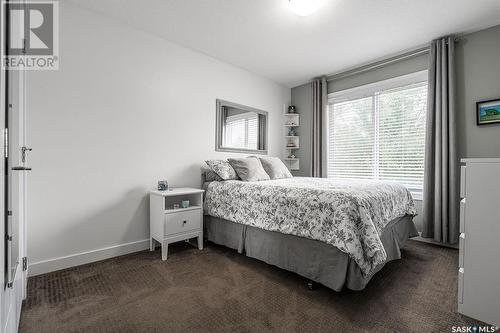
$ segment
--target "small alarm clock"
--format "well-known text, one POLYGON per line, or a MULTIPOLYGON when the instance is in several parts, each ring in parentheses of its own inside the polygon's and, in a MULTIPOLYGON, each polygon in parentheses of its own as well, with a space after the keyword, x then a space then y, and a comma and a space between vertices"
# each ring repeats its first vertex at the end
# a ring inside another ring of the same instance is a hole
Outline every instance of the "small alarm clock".
POLYGON ((167 191, 169 189, 168 182, 169 181, 164 180, 162 181, 158 181, 158 191, 167 191))

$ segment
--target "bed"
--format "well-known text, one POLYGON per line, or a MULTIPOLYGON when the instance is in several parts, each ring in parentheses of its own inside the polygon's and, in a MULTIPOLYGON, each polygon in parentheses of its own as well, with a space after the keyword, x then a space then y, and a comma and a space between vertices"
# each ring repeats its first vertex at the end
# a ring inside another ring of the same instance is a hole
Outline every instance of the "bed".
POLYGON ((319 178, 296 177, 283 179, 249 182, 233 180, 205 182, 204 220, 205 236, 209 241, 232 248, 248 256, 296 273, 306 278, 338 291, 345 287, 356 291, 365 288, 371 277, 389 261, 401 258, 400 248, 404 245, 407 239, 418 235, 413 219, 416 211, 411 195, 405 187, 393 182, 365 181, 345 181, 319 178))

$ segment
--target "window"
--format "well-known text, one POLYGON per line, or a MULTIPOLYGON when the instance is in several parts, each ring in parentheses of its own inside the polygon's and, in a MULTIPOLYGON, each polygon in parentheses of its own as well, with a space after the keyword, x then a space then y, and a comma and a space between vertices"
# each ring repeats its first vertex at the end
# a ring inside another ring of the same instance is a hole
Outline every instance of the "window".
POLYGON ((328 177, 348 179, 371 179, 396 181, 406 186, 414 193, 421 193, 423 186, 425 138, 425 124, 427 93, 427 71, 409 75, 336 93, 329 94, 328 125, 328 177))

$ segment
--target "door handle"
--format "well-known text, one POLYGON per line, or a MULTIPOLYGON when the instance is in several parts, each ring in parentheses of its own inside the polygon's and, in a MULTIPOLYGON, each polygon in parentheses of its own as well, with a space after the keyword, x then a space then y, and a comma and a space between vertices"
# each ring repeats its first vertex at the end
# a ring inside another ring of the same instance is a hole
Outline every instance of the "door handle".
POLYGON ((32 151, 32 148, 24 147, 24 145, 21 149, 22 153, 22 162, 24 163, 26 160, 26 152, 28 151, 32 151))
POLYGON ((31 167, 18 166, 10 168, 15 171, 31 171, 32 169, 31 167))

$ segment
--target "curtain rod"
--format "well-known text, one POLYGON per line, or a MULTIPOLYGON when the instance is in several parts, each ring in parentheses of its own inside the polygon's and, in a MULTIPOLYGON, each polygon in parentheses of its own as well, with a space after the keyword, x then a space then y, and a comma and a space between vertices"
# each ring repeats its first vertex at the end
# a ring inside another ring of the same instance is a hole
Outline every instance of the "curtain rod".
POLYGON ((389 65, 395 63, 408 59, 409 59, 428 53, 430 49, 428 46, 423 47, 394 56, 378 61, 374 62, 358 67, 345 71, 333 74, 327 75, 326 78, 327 82, 351 76, 362 73, 389 65))
MULTIPOLYGON (((430 45, 426 45, 403 53, 364 65, 360 66, 340 72, 328 75, 326 77, 327 82, 333 81, 339 79, 347 77, 366 72, 372 70, 384 67, 384 66, 399 62, 404 60, 413 58, 430 52, 430 45)), ((456 44, 463 40, 463 36, 455 36, 454 41, 456 44)))

